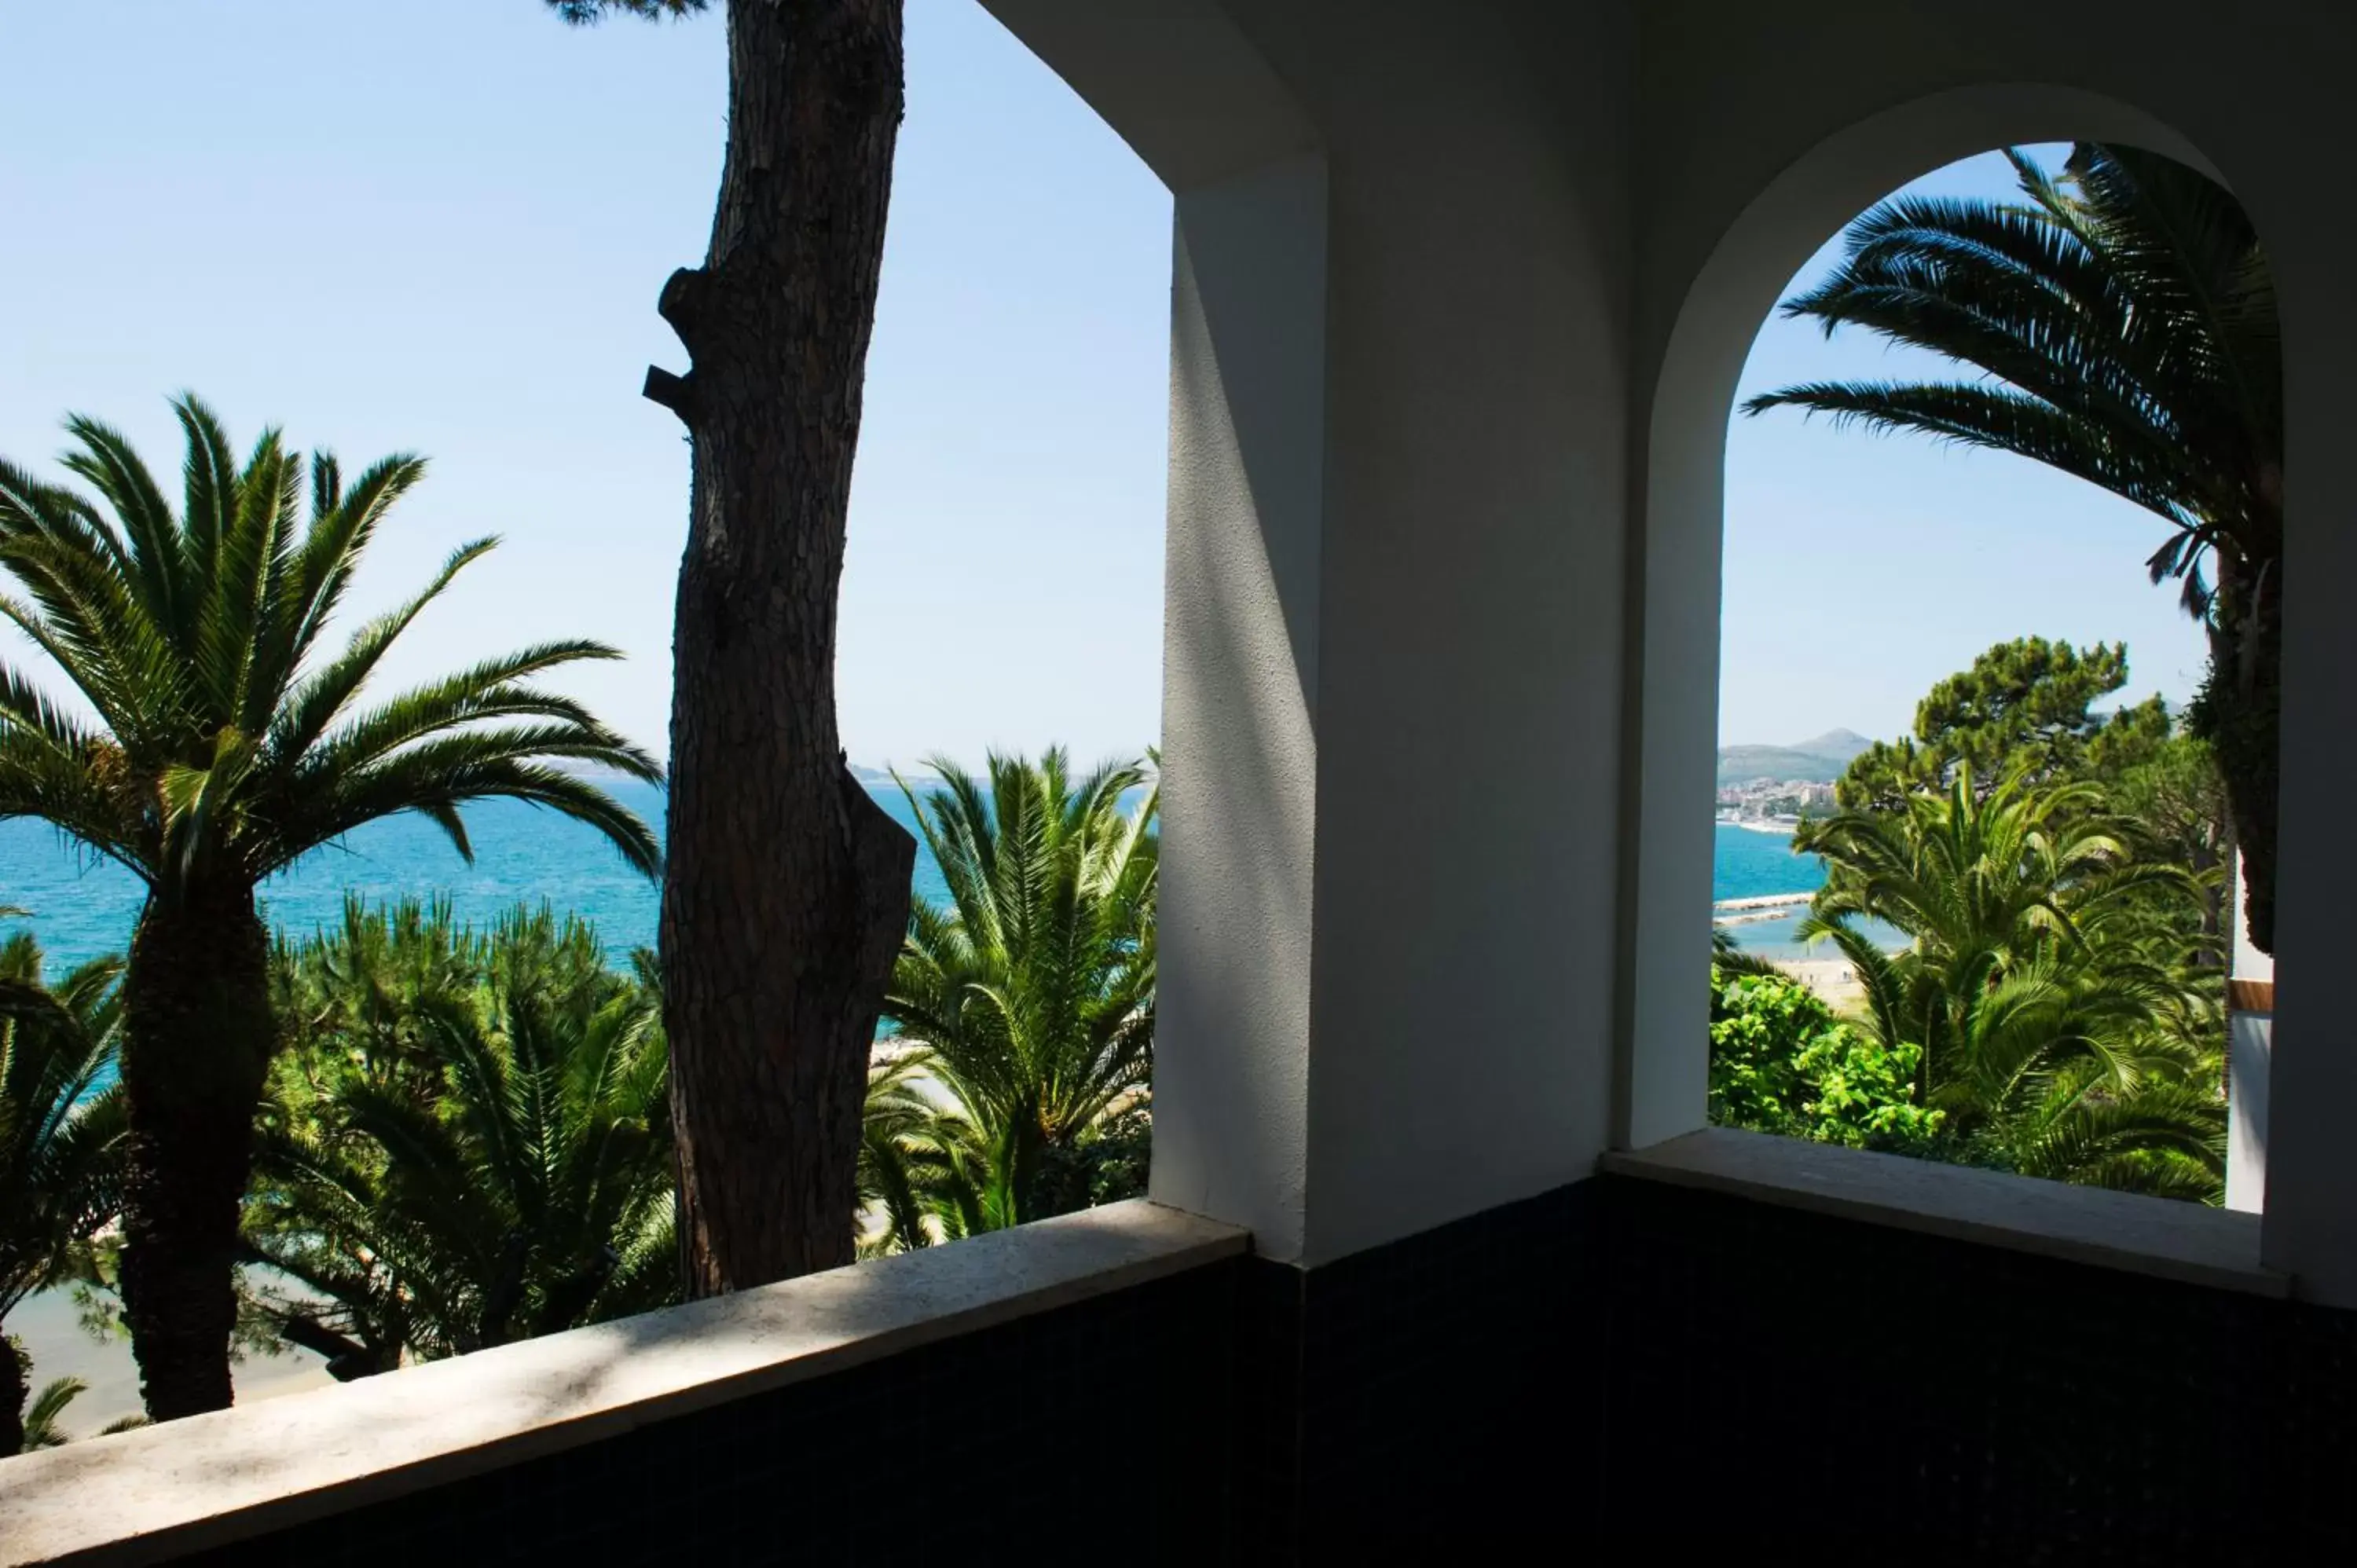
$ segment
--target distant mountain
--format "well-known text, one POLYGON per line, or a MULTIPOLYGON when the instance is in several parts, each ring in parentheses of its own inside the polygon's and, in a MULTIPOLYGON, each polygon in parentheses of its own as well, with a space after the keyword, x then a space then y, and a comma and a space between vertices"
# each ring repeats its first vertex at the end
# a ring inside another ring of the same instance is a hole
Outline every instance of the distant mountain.
POLYGON ((1851 759, 1873 744, 1867 738, 1846 729, 1838 729, 1787 746, 1750 745, 1721 747, 1717 756, 1717 783, 1724 785, 1764 779, 1828 783, 1839 778, 1851 759))
MULTIPOLYGON (((603 783, 610 783, 629 777, 615 770, 593 764, 559 760, 552 765, 559 770, 603 783)), ((856 781, 867 788, 898 791, 888 768, 879 768, 858 764, 846 764, 856 781)), ((902 773, 912 784, 921 786, 934 782, 935 777, 930 768, 920 767, 903 767, 902 773)))

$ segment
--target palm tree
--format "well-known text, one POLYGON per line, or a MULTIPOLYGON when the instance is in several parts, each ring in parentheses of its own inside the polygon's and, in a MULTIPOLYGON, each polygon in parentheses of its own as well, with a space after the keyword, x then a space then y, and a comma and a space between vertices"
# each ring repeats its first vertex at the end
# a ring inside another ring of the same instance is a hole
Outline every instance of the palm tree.
POLYGON ((936 1240, 955 1240, 991 1227, 984 1208, 984 1191, 988 1180, 986 1143, 961 1110, 942 1102, 942 1096, 926 1072, 932 1054, 920 1047, 892 1045, 879 1048, 872 1058, 864 1109, 857 1180, 862 1203, 874 1221, 860 1244, 863 1256, 881 1255, 931 1245, 936 1240))
POLYGON ((2079 954, 2119 950, 2111 938, 2148 929, 2158 899, 2191 903, 2201 895, 2196 876, 2181 865, 2139 856, 2137 829, 2105 811, 2101 787, 2086 782, 2046 785, 2018 774, 1989 789, 1978 788, 1969 768, 1960 768, 1944 789, 1917 791, 1898 811, 1848 810, 1803 822, 1793 835, 1794 853, 1824 856, 1828 878, 1811 907, 1817 922, 1855 915, 1881 918, 1910 935, 1918 950, 1952 967, 1987 961, 2002 966, 2040 950, 2050 940, 2079 954))
POLYGON ((298 940, 281 932, 273 950, 273 1007, 296 1058, 275 1070, 312 1079, 338 1065, 364 1072, 373 1083, 400 1088, 424 1103, 442 1092, 441 1063, 427 1035, 452 1009, 470 1006, 485 982, 492 959, 490 944, 460 923, 450 898, 404 899, 388 908, 347 892, 337 925, 298 940))
POLYGON ((1782 978, 1786 972, 1772 961, 1743 948, 1731 930, 1714 925, 1711 934, 1713 969, 1732 976, 1782 978))
POLYGON ((269 1004, 269 940, 256 907, 256 885, 359 826, 401 811, 423 813, 470 854, 460 804, 500 795, 542 804, 596 827, 636 866, 653 875, 659 852, 645 825, 600 789, 556 765, 590 762, 654 782, 659 767, 575 702, 537 688, 533 679, 565 664, 618 655, 591 640, 549 642, 495 658, 363 709, 361 693, 389 648, 462 569, 493 547, 490 538, 459 548, 422 592, 358 629, 340 650, 322 656, 321 639, 379 525, 425 471, 421 458, 396 456, 374 464, 347 487, 333 457, 294 454, 268 431, 240 467, 214 414, 189 396, 174 403, 187 443, 183 503, 178 514, 123 435, 85 417, 67 422, 76 446, 63 461, 105 504, 0 463, 0 565, 27 596, 0 596, 0 613, 31 639, 97 714, 94 726, 54 702, 16 670, 0 666, 0 817, 39 816, 146 883, 124 983, 125 1026, 121 1069, 131 1127, 122 1284, 148 1412, 163 1420, 227 1405, 239 1200, 248 1180, 253 1113, 276 1042, 269 1004))
POLYGON ((2142 859, 2131 827, 2103 812, 2091 785, 2038 786, 2019 775, 1986 792, 1962 769, 1944 791, 1915 794, 1900 811, 1853 811, 1803 826, 1794 847, 1826 856, 1830 876, 1801 933, 1833 942, 1848 961, 1866 993, 1858 1022, 1883 1047, 1918 1049, 1918 1101, 1940 1112, 1974 1156, 2027 1174, 2185 1197, 2214 1197, 2223 1176, 2223 1106, 2215 1091, 2217 1019, 2203 999, 2216 977, 2192 961, 2199 933, 2175 916, 2200 906, 2201 881, 2180 865, 2142 859), (1907 950, 1885 954, 1852 920, 1879 918, 1914 939, 1907 950))
MULTIPOLYGON (((81 1379, 68 1376, 56 1379, 44 1385, 25 1408, 21 1427, 20 1445, 15 1452, 27 1453, 65 1445, 70 1439, 61 1423, 64 1413, 71 1402, 90 1388, 81 1379)), ((96 1435, 109 1435, 147 1425, 146 1417, 135 1414, 120 1418, 100 1428, 96 1435)))
POLYGON ((1142 1101, 1150 1072, 1154 1015, 1157 792, 1144 763, 1104 767, 1074 779, 1063 751, 1050 748, 1038 761, 992 755, 985 780, 942 758, 928 762, 944 782, 922 800, 900 781, 952 896, 948 908, 916 903, 884 1009, 899 1029, 894 1050, 923 1052, 872 1079, 866 1167, 871 1202, 882 1201, 898 1244, 921 1245, 922 1229, 909 1222, 921 1208, 950 1236, 996 1229, 1085 1206, 1105 1195, 1100 1178, 1108 1157, 1129 1157, 1142 1136, 1142 1101), (899 1120, 879 1132, 878 1101, 899 1120), (938 1087, 942 1104, 924 1101, 921 1079, 938 1087), (1143 787, 1143 800, 1125 812, 1122 797, 1143 787), (885 1186, 921 1197, 887 1197, 885 1186))
MULTIPOLYGON (((88 1391, 89 1385, 80 1379, 69 1376, 52 1380, 33 1395, 22 1416, 20 1447, 7 1452, 27 1453, 65 1445, 70 1439, 61 1423, 66 1409, 81 1394, 88 1391)), ((108 1435, 146 1425, 146 1418, 135 1414, 118 1419, 99 1429, 98 1435, 108 1435)))
POLYGON ((1885 431, 1910 431, 2026 456, 2100 486, 2163 518, 2169 533, 2146 563, 2153 581, 2180 580, 2184 606, 2208 630, 2212 669, 2192 713, 2195 731, 2215 748, 2245 870, 2249 936, 2262 950, 2273 950, 2283 439, 2280 334, 2275 286, 2253 223, 2229 192, 2195 170, 2136 148, 2088 143, 2076 145, 2058 178, 2010 150, 2023 200, 2012 203, 1911 197, 1885 201, 1849 226, 1843 263, 1827 280, 1785 302, 1782 313, 1835 328, 1853 323, 1977 369, 1985 381, 1807 383, 1749 399, 1748 414, 1787 404, 1885 431))
MULTIPOLYGON (((0 1322, 28 1296, 67 1277, 75 1249, 114 1215, 120 1201, 125 1105, 120 1087, 112 1082, 120 1017, 118 959, 97 959, 76 968, 53 987, 43 984, 41 950, 31 936, 20 933, 0 945, 0 1322)), ((0 1348, 0 1454, 15 1453, 27 1441, 19 1426, 29 1420, 26 1368, 10 1348, 0 1348)))
POLYGON ((2224 1105, 2215 1088, 2220 1057, 2169 1025, 2169 1000, 2128 977, 2087 973, 2050 953, 1999 973, 1992 964, 1946 970, 1916 950, 1884 955, 1853 929, 1836 922, 1825 928, 1852 961, 1867 994, 1858 1024, 1884 1048, 1923 1042, 1919 1101, 1942 1114, 1964 1158, 2034 1176, 2214 1203, 2223 1193, 2224 1105))
POLYGON ((664 1048, 651 956, 641 951, 630 976, 608 970, 595 929, 580 920, 518 910, 481 937, 411 906, 348 918, 344 930, 280 953, 278 990, 296 1023, 294 1042, 275 1069, 247 1225, 252 1258, 294 1279, 297 1291, 264 1289, 260 1303, 288 1339, 328 1357, 330 1372, 345 1380, 647 1309, 676 1298, 678 1281, 664 1048), (411 1013, 381 1033, 385 997, 404 995, 411 1013))
MULTIPOLYGON (((53 1380, 42 1388, 24 1409, 16 1447, 5 1450, 11 1453, 26 1453, 63 1445, 69 1439, 60 1423, 64 1410, 89 1387, 82 1380, 66 1377, 53 1380)), ((5 1443, 8 1434, 0 1431, 0 1443, 5 1443)))

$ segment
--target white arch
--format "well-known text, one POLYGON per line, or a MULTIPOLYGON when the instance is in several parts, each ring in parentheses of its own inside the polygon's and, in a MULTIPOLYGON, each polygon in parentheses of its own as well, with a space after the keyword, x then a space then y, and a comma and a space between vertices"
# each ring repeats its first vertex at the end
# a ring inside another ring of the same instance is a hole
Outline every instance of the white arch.
POLYGON ((1085 100, 1177 195, 1313 151, 1318 139, 1308 116, 1215 0, 980 0, 984 6, 1085 100))
POLYGON ((1905 182, 1961 158, 2006 145, 2087 139, 2143 145, 2223 178, 2198 147, 2154 115, 2110 97, 2057 84, 1985 84, 1940 91, 1867 117, 1823 140, 1773 177, 1728 226, 1685 291, 1657 361, 1638 393, 1645 448, 1631 502, 1641 521, 1631 553, 1631 741, 1627 784, 1632 849, 1626 884, 1631 911, 1621 964, 1623 1036, 1615 1133, 1621 1147, 1643 1147, 1703 1126, 1706 1108, 1707 998, 1699 978, 1706 960, 1713 845, 1706 807, 1714 797, 1726 439, 1737 385, 1756 334, 1795 272, 1849 220, 1905 182))

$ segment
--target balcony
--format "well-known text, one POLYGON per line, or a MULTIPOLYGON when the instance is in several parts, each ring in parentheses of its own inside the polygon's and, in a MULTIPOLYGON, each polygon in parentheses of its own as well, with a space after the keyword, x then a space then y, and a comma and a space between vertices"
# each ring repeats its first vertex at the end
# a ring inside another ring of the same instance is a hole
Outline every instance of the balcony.
POLYGON ((2051 1562, 2341 1560, 2357 1541, 2343 1494, 2357 1452, 2357 1058, 2325 1016, 2357 851, 2341 799, 2357 728, 2357 628, 2327 586, 2357 579, 2357 467, 2342 462, 2357 334, 2340 176, 2357 154, 2345 107, 2357 23, 2304 0, 2246 0, 2228 29, 2194 4, 1822 4, 1803 15, 1681 0, 1571 7, 1526 0, 993 0, 991 7, 1137 149, 1177 194, 1154 1199, 9 1463, 0 1495, 0 1563, 900 1561, 1463 1561, 1519 1550, 2051 1562), (2279 963, 2264 1214, 2216 1212, 1703 1130, 1721 443, 1749 338, 1802 259, 1867 202, 1923 169, 1994 145, 2074 135, 2138 142, 2218 171, 2258 220, 2284 288, 2288 433, 2279 963), (1999 45, 2037 40, 2035 81, 1999 45))
POLYGON ((1649 1155, 1609 1155, 1599 1176, 1305 1273, 1254 1255, 1244 1231, 1141 1201, 13 1462, 0 1509, 0 1562, 400 1563, 437 1553, 464 1561, 748 1561, 790 1551, 844 1561, 936 1561, 952 1552, 1069 1558, 1114 1549, 1156 1561, 1318 1561, 1342 1542, 1382 1552, 1480 1553, 1642 1508, 1665 1542, 1734 1540, 1824 1498, 1846 1540, 1937 1532, 1933 1558, 2240 1561, 2256 1540, 2319 1541, 2348 1527, 2325 1477, 2348 1457, 2344 1370, 2357 1348, 2347 1315, 2287 1301, 2287 1282, 2259 1267, 2252 1217, 2073 1189, 1857 1153, 1713 1132, 1649 1155), (1707 1459, 1708 1510, 1673 1520, 1663 1510, 1707 1459), (2193 1362, 2198 1379, 2136 1374, 2193 1362))

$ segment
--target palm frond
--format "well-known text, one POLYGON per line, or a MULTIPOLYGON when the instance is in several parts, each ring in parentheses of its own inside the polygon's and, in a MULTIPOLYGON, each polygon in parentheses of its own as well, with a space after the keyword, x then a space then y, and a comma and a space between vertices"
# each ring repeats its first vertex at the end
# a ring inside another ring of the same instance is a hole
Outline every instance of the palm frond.
POLYGON ((332 456, 305 456, 266 430, 241 463, 221 422, 193 395, 173 403, 187 446, 179 512, 120 433, 91 419, 72 419, 67 467, 111 510, 0 463, 0 566, 21 592, 0 596, 0 618, 15 623, 98 712, 100 727, 82 726, 16 671, 0 671, 0 815, 37 814, 140 874, 167 904, 195 880, 251 884, 378 814, 421 811, 468 850, 459 805, 503 794, 547 805, 603 832, 635 866, 651 873, 659 858, 644 823, 560 765, 576 761, 660 782, 656 763, 569 697, 538 689, 533 677, 612 651, 585 639, 553 642, 487 660, 356 714, 353 707, 393 642, 493 540, 461 547, 416 596, 359 629, 339 653, 313 667, 312 657, 390 509, 423 478, 423 460, 404 454, 372 464, 349 484, 332 456))
POLYGON ((70 1376, 56 1379, 44 1385, 34 1396, 23 1413, 23 1447, 25 1452, 61 1446, 70 1440, 60 1423, 67 1407, 90 1386, 81 1380, 70 1376))
POLYGON ((951 891, 948 906, 916 905, 885 1005, 904 1043, 923 1052, 870 1082, 866 1193, 880 1219, 875 1246, 920 1245, 912 1235, 961 1235, 1094 1202, 1101 1130, 1141 1092, 1150 1069, 1153 1034, 1156 789, 1125 813, 1123 797, 1146 784, 1142 765, 1109 762, 1076 778, 1060 749, 1033 761, 993 754, 980 777, 942 757, 928 759, 942 783, 922 798, 900 781, 951 891), (928 1088, 912 1099, 899 1093, 910 1076, 928 1088))
POLYGON ((0 1317, 27 1295, 63 1278, 74 1251, 113 1217, 121 1202, 126 1104, 119 1085, 107 1085, 116 1063, 120 1015, 115 994, 120 961, 110 959, 86 963, 56 986, 45 983, 40 949, 29 935, 21 934, 0 945, 0 1317))
POLYGON ((275 1124, 264 1139, 263 1197, 249 1209, 249 1242, 333 1303, 339 1331, 366 1349, 355 1370, 382 1370, 404 1355, 430 1359, 662 1305, 678 1292, 665 1055, 653 992, 607 967, 594 928, 546 910, 518 909, 479 934, 414 905, 350 913, 342 929, 279 952, 277 985, 297 1036, 273 1076, 275 1124))
POLYGON ((1829 876, 1801 934, 1835 942, 1852 964, 1867 993, 1860 1025, 1887 1047, 1920 1047, 1920 1097, 1976 1149, 2025 1174, 2184 1194, 2201 1187, 2188 1173, 2223 1132, 2212 1047, 2196 1043, 2221 1026, 2197 999, 2205 982, 2179 928, 2197 928, 2202 884, 2183 867, 2144 858, 2146 836, 2107 812, 2103 796, 2085 782, 2036 782, 2019 774, 1982 791, 1966 767, 1943 788, 1921 789, 1892 806, 1847 810, 1806 827, 1795 845, 1825 856, 1829 876), (1912 939, 1904 953, 1882 954, 1851 922, 1858 916, 1888 920, 1912 939))
POLYGON ((1747 402, 1748 413, 1787 405, 1883 430, 1910 431, 2026 456, 2107 489, 2169 521, 2173 536, 2152 554, 2153 573, 2185 577, 2187 608, 2207 618, 2212 593, 2199 579, 2206 554, 2222 549, 2251 564, 2271 561, 2280 549, 2281 368, 2275 291, 2251 221, 2229 192, 2192 169, 2131 147, 2080 143, 2057 178, 2018 152, 2011 155, 2025 200, 2014 203, 1903 197, 1877 206, 1846 231, 1844 261, 1825 279, 1785 302, 1786 316, 1818 320, 1828 333, 1854 325, 1974 368, 1986 382, 1817 382, 1781 389, 1747 402))

